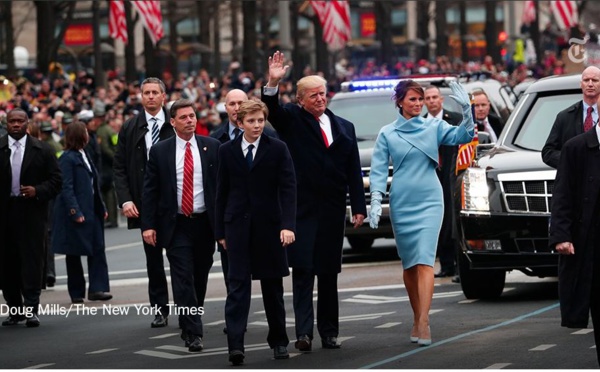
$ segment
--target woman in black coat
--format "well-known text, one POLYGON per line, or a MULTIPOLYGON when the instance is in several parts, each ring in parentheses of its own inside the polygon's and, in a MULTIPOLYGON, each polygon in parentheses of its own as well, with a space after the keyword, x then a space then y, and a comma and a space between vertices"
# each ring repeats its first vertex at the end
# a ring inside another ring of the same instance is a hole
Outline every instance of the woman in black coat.
POLYGON ((98 181, 98 173, 92 162, 84 150, 89 138, 85 124, 78 122, 68 125, 65 134, 65 151, 59 160, 59 165, 63 175, 63 187, 55 202, 54 211, 54 230, 52 236, 52 248, 55 253, 66 254, 67 281, 68 289, 73 303, 82 303, 85 296, 85 279, 80 256, 87 256, 89 280, 88 300, 108 300, 113 297, 109 293, 109 283, 107 263, 105 252, 104 229, 104 220, 107 216, 107 211, 101 197, 98 181))

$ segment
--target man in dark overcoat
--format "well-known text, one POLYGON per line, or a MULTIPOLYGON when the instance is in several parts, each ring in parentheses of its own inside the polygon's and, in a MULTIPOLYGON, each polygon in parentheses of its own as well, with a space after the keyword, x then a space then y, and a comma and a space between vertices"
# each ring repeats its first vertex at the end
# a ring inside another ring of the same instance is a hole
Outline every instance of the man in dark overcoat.
MULTIPOLYGON (((458 146, 447 146, 443 145, 439 147, 439 166, 436 171, 442 187, 444 199, 444 210, 443 219, 438 241, 437 253, 441 267, 439 272, 435 274, 436 278, 455 276, 456 238, 455 228, 453 198, 456 180, 456 175, 455 170, 458 150, 458 146)), ((425 88, 424 93, 424 101, 428 111, 425 117, 434 117, 443 120, 452 125, 459 125, 462 120, 461 114, 450 111, 443 108, 444 97, 442 96, 438 87, 433 85, 425 88)))
POLYGON ((286 247, 293 242, 296 222, 296 183, 292 160, 286 145, 282 141, 262 135, 267 115, 267 109, 264 103, 255 101, 245 101, 240 107, 237 119, 244 131, 242 135, 222 145, 219 151, 219 166, 217 186, 215 237, 228 252, 230 262, 229 279, 230 290, 227 296, 225 312, 230 360, 235 366, 242 363, 244 356, 244 331, 246 327, 250 306, 252 279, 260 280, 264 306, 269 327, 268 344, 274 351, 274 359, 285 359, 289 357, 287 346, 289 342, 286 331, 285 310, 283 298, 283 277, 289 275, 286 247))
MULTIPOLYGON (((141 203, 142 199, 143 182, 149 151, 155 141, 161 141, 174 136, 173 127, 169 124, 170 119, 169 114, 163 106, 166 96, 164 83, 160 79, 151 77, 142 81, 142 103, 144 110, 137 115, 127 120, 119 133, 113 164, 115 188, 117 195, 118 205, 128 220, 128 229, 140 228, 140 216, 143 216, 141 203), (154 125, 158 129, 157 135, 153 136, 154 125)), ((168 326, 168 286, 163 262, 162 248, 155 248, 143 242, 148 279, 149 300, 152 307, 158 307, 160 311, 151 323, 152 328, 168 326)))
POLYGON ((313 291, 315 274, 318 278, 317 327, 324 348, 340 348, 337 338, 339 331, 339 310, 337 286, 337 277, 341 270, 342 252, 346 214, 346 197, 349 193, 352 217, 355 229, 362 225, 366 212, 365 195, 356 136, 353 124, 327 109, 326 80, 316 75, 304 77, 297 84, 297 97, 299 104, 287 104, 281 108, 278 101, 277 88, 289 66, 283 64, 283 54, 277 51, 269 60, 269 80, 261 95, 269 110, 269 120, 282 140, 287 144, 294 163, 297 181, 297 241, 288 248, 289 263, 292 268, 293 295, 297 341, 295 347, 302 351, 310 351, 312 346, 314 318, 313 303, 313 291))
POLYGON ((597 102, 600 97, 600 68, 593 66, 589 66, 582 72, 581 79, 581 86, 583 97, 581 101, 579 101, 558 113, 541 153, 543 162, 551 167, 556 168, 558 167, 562 146, 570 139, 577 135, 584 133, 585 122, 588 115, 588 109, 591 109, 589 122, 594 125, 598 123, 598 106, 597 102))
MULTIPOLYGON (((600 130, 596 124, 596 128, 569 140, 562 148, 553 194, 549 246, 559 254, 559 295, 561 314, 561 326, 572 328, 587 328, 590 312, 594 328, 595 345, 600 345, 600 322, 600 237, 598 233, 600 225, 600 147, 599 136, 600 130)), ((600 364, 600 348, 596 348, 597 357, 600 364)))
POLYGON ((61 174, 54 151, 50 146, 27 134, 28 116, 24 110, 17 108, 7 114, 7 126, 8 134, 0 138, 0 212, 0 284, 4 297, 12 315, 2 322, 3 326, 15 325, 24 320, 29 328, 41 325, 38 316, 39 298, 46 281, 45 273, 46 251, 45 238, 48 214, 48 202, 57 196, 61 189, 62 183, 61 174))
MULTIPOLYGON (((165 247, 170 264, 174 301, 177 306, 183 309, 191 309, 203 306, 209 272, 212 266, 215 247, 214 231, 217 161, 219 141, 210 137, 194 135, 197 119, 193 102, 184 98, 174 102, 170 109, 171 118, 169 123, 176 129, 176 136, 160 142, 151 148, 145 174, 142 201, 144 212, 141 217, 142 235, 146 244, 160 252, 165 247)), ((201 313, 193 313, 179 314, 179 323, 182 330, 182 338, 190 351, 200 351, 203 347, 202 341, 203 333, 201 313)))

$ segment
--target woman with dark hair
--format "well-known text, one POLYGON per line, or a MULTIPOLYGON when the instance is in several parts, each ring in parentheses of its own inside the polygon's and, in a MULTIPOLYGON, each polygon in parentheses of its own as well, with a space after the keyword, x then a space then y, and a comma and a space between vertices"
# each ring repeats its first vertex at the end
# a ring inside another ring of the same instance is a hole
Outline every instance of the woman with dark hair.
POLYGON ((420 116, 424 101, 424 91, 418 83, 411 80, 400 81, 395 88, 394 100, 401 114, 395 122, 385 126, 380 131, 375 145, 371 163, 370 184, 371 197, 370 224, 371 228, 377 228, 381 211, 381 201, 387 190, 387 181, 389 174, 390 158, 393 165, 393 173, 390 189, 390 215, 398 252, 403 264, 403 277, 414 316, 410 340, 424 346, 431 345, 431 335, 428 316, 434 289, 434 266, 436 249, 444 211, 442 188, 435 171, 438 166, 438 149, 440 145, 456 145, 471 142, 474 132, 474 124, 472 116, 469 96, 459 84, 454 82, 450 83, 454 98, 462 107, 463 120, 459 126, 453 126, 440 119, 420 116))
POLYGON ((109 300, 113 297, 109 293, 109 283, 107 263, 105 252, 104 229, 104 221, 108 215, 99 188, 97 171, 84 149, 89 139, 86 127, 82 122, 76 122, 67 126, 65 133, 65 151, 59 159, 59 164, 63 177, 63 189, 56 199, 54 209, 54 230, 52 236, 52 248, 55 253, 66 254, 67 286, 72 303, 82 303, 85 296, 85 279, 80 256, 87 256, 89 280, 88 300, 109 300))

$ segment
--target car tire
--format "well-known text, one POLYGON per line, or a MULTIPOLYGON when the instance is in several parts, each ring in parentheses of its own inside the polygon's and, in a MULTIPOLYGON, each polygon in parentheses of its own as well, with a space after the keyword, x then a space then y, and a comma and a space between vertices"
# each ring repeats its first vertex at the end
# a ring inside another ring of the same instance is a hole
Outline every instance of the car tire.
POLYGON ((458 268, 461 286, 463 293, 467 299, 492 299, 497 298, 502 294, 505 284, 506 273, 504 270, 488 269, 474 270, 470 268, 468 257, 463 253, 459 251, 458 258, 458 268))
POLYGON ((374 238, 369 237, 355 236, 347 236, 348 241, 352 250, 355 251, 364 251, 369 250, 372 246, 374 242, 374 238))

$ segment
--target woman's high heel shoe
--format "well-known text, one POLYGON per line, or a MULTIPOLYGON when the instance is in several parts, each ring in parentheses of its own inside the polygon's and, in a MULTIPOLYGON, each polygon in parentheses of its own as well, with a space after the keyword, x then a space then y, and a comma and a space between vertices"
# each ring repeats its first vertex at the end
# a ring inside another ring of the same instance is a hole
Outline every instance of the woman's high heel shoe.
MULTIPOLYGON (((414 331, 416 327, 414 326, 413 325, 413 329, 412 329, 410 337, 410 342, 413 343, 417 343, 419 339, 418 335, 417 336, 413 336, 413 332, 412 331, 414 331)), ((418 330, 417 329, 417 334, 418 334, 418 330)))
POLYGON ((427 346, 431 345, 432 342, 431 337, 431 332, 429 327, 428 326, 429 335, 430 333, 430 338, 426 339, 422 338, 418 338, 418 340, 417 342, 419 346, 427 346))

